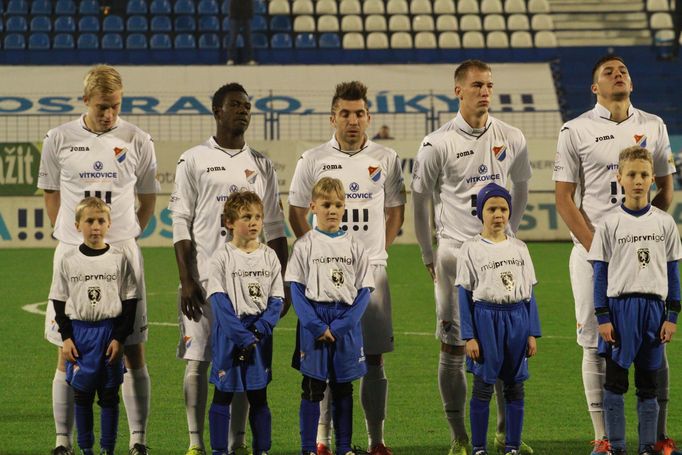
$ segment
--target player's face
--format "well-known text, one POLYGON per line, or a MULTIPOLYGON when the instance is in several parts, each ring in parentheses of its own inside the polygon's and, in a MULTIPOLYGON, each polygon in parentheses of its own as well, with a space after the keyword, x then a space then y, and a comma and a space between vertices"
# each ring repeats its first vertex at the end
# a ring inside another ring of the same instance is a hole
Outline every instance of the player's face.
POLYGON ((633 87, 627 67, 621 62, 617 60, 610 60, 601 65, 596 72, 596 81, 592 85, 592 92, 597 96, 598 100, 613 101, 628 99, 633 89, 633 87))
POLYGON ((88 247, 98 249, 104 248, 105 245, 104 238, 110 227, 110 220, 109 215, 105 212, 92 207, 86 207, 83 211, 81 215, 80 221, 76 222, 76 227, 79 232, 82 232, 83 236, 84 242, 88 247))
POLYGON ((263 213, 261 207, 254 205, 249 206, 249 207, 241 209, 237 218, 234 222, 227 221, 226 224, 227 228, 232 230, 233 239, 237 241, 253 241, 258 239, 263 227, 263 213))
POLYGON ((645 160, 638 159, 624 162, 617 175, 617 180, 624 190, 625 196, 625 202, 628 207, 636 209, 645 207, 648 203, 649 191, 653 181, 653 172, 651 164, 645 160))
POLYGON ((351 151, 358 150, 364 141, 366 131, 369 126, 371 118, 364 100, 345 100, 341 99, 337 101, 334 113, 330 118, 331 123, 335 130, 335 136, 343 150, 347 150, 351 151))
POLYGON ((328 194, 314 199, 311 203, 311 211, 317 216, 317 226, 320 230, 328 232, 334 232, 338 231, 342 220, 345 209, 345 200, 339 197, 335 194, 328 194))
POLYGON ((245 133, 249 126, 251 117, 251 104, 247 95, 242 92, 228 92, 221 107, 214 112, 214 116, 219 130, 224 130, 234 135, 241 135, 245 133))
POLYGON ((98 132, 104 132, 114 127, 121 109, 122 95, 122 89, 109 94, 102 94, 96 91, 87 96, 82 97, 87 108, 86 119, 86 125, 91 131, 98 132))
POLYGON ((455 84, 455 95, 460 99, 460 109, 464 115, 481 115, 487 113, 489 109, 493 93, 493 87, 492 72, 475 68, 471 68, 466 74, 463 81, 455 84))
POLYGON ((492 234, 496 234, 504 232, 509 219, 509 207, 506 200, 504 198, 495 196, 496 197, 491 197, 484 203, 482 218, 484 229, 484 233, 492 234))

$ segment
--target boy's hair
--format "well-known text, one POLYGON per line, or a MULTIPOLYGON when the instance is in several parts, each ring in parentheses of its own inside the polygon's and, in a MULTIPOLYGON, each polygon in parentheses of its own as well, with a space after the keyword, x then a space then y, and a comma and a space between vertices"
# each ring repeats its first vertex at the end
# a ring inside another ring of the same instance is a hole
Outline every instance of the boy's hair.
POLYGON ((351 81, 349 82, 343 82, 336 85, 335 93, 331 103, 331 112, 333 116, 335 114, 337 102, 340 100, 352 101, 359 100, 363 100, 366 108, 368 109, 367 86, 363 83, 359 81, 351 81))
POLYGON ((237 220, 241 211, 253 205, 259 208, 262 214, 263 210, 263 204, 261 199, 255 192, 249 191, 241 191, 230 194, 224 205, 223 215, 225 222, 233 222, 237 220))
POLYGON ((312 190, 312 200, 313 200, 327 196, 331 194, 335 194, 340 200, 345 200, 345 192, 343 187, 343 183, 339 179, 330 177, 323 177, 315 184, 312 190))
POLYGON ((96 93, 104 95, 108 95, 123 89, 122 77, 116 69, 108 65, 97 65, 88 71, 84 79, 84 96, 89 97, 96 93))
POLYGON ((622 150, 619 155, 618 172, 620 173, 625 163, 631 161, 638 160, 642 160, 646 161, 650 164, 653 172, 653 160, 652 155, 647 149, 640 146, 632 146, 622 150))
POLYGON ((223 104, 228 93, 233 92, 239 92, 244 93, 248 98, 248 94, 245 89, 241 84, 234 82, 223 85, 219 88, 214 94, 212 98, 212 110, 214 111, 220 108, 223 104))
POLYGON ((110 212, 110 208, 102 199, 95 197, 86 197, 77 204, 75 211, 75 221, 80 222, 83 212, 87 208, 92 208, 106 213, 108 219, 111 220, 110 212))
POLYGON ((592 69, 592 82, 595 83, 597 79, 597 72, 602 65, 608 62, 613 60, 618 61, 624 65, 626 64, 622 57, 612 54, 606 55, 600 58, 595 64, 592 69))
POLYGON ((481 71, 488 71, 492 73, 491 67, 486 63, 480 60, 474 59, 470 59, 461 63, 455 70, 454 75, 454 79, 456 84, 463 82, 466 77, 468 73, 471 69, 477 69, 481 71))

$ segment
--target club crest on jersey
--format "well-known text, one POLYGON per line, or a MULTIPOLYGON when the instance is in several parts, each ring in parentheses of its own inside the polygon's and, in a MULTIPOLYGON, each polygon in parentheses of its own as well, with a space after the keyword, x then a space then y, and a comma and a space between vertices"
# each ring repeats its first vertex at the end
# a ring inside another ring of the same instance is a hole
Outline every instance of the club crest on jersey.
POLYGON ((218 373, 218 377, 221 382, 226 375, 226 372, 223 370, 219 370, 218 373))
POLYGON ((503 161, 506 157, 506 151, 507 147, 504 144, 500 146, 494 146, 492 147, 492 151, 495 157, 498 161, 503 161))
POLYGON ((254 282, 252 283, 248 283, 248 288, 249 296, 252 300, 254 303, 259 304, 262 302, 262 291, 259 283, 258 282, 254 282))
POLYGON ((101 291, 100 287, 96 286, 92 287, 88 287, 87 294, 91 304, 93 307, 95 306, 100 302, 101 298, 101 291))
POLYGON ((183 339, 184 345, 185 343, 185 348, 188 349, 191 347, 192 341, 192 337, 190 336, 184 336, 183 339))
POLYGON ((120 163, 121 163, 126 160, 127 149, 125 148, 114 147, 114 150, 113 148, 115 159, 120 163))
POLYGON ((650 253, 648 248, 641 248, 637 250, 637 255, 640 266, 642 269, 647 267, 650 261, 650 253))
POLYGON ((504 271, 506 272, 501 272, 500 277, 503 284, 506 290, 510 292, 513 291, 515 286, 513 274, 508 271, 504 271))
POLYGON ((336 288, 341 288, 343 285, 345 280, 344 279, 344 275, 342 270, 338 269, 331 269, 330 271, 331 279, 336 288))
POLYGON ((645 148, 647 145, 647 136, 643 134, 635 134, 634 136, 635 144, 639 146, 645 148))
POLYGON ((381 168, 378 166, 370 166, 368 167, 369 177, 370 177, 372 181, 377 182, 380 180, 381 176, 381 168))
POLYGON ((257 176, 257 175, 256 171, 248 170, 250 169, 245 169, 244 171, 246 179, 249 184, 254 184, 256 180, 257 176))

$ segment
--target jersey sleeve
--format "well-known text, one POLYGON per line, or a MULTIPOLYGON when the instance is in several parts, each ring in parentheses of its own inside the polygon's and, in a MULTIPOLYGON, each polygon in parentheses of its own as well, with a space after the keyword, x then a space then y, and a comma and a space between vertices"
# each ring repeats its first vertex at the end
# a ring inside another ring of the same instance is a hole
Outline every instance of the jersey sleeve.
POLYGON ((470 242, 466 242, 460 249, 457 255, 457 276, 455 286, 459 286, 469 291, 473 291, 476 289, 478 282, 477 276, 471 256, 470 242))
POLYGON ((384 207, 396 207, 405 205, 406 201, 406 193, 402 170, 400 164, 400 159, 397 154, 393 154, 389 166, 388 173, 384 188, 385 196, 384 207))
POLYGON ((284 216, 278 186, 278 180, 276 172, 271 162, 267 160, 263 167, 265 179, 265 189, 263 202, 264 208, 264 223, 263 230, 267 241, 287 236, 285 232, 284 216))
POLYGON ((298 160, 290 186, 288 201, 290 205, 297 207, 308 208, 311 200, 311 192, 314 185, 314 177, 310 169, 309 160, 304 153, 298 160))
POLYGON ((666 216, 667 222, 668 227, 666 237, 666 247, 667 261, 679 261, 682 257, 682 247, 681 243, 678 229, 676 224, 674 220, 671 216, 666 216))
POLYGON ((575 183, 579 182, 580 175, 580 160, 578 150, 575 145, 572 130, 565 124, 560 131, 557 146, 557 151, 555 157, 553 174, 552 179, 554 181, 575 183))
POLYGON ((270 263, 270 267, 272 282, 271 281, 270 293, 269 297, 284 298, 284 294, 283 283, 281 273, 281 266, 274 250, 269 249, 268 254, 268 259, 270 263))
POLYGON ((156 194, 160 192, 160 185, 156 177, 157 173, 157 162, 155 152, 154 144, 151 136, 147 135, 139 146, 140 148, 140 161, 135 171, 137 177, 136 190, 137 194, 156 194))
POLYGON ((178 215, 186 218, 193 219, 197 197, 197 189, 193 169, 193 162, 186 152, 185 154, 181 155, 177 163, 175 176, 174 189, 170 197, 168 207, 171 211, 174 217, 178 215))
POLYGON ((68 287, 67 274, 65 269, 66 265, 63 257, 56 265, 56 269, 53 274, 53 278, 51 288, 49 294, 49 299, 67 302, 69 296, 68 287))
POLYGON ((528 275, 531 280, 531 283, 534 287, 537 283, 537 280, 535 272, 534 267, 530 253, 526 244, 522 242, 523 251, 522 253, 526 262, 526 266, 529 273, 528 275))
POLYGON ((54 131, 49 131, 43 141, 39 171, 38 184, 38 188, 58 191, 60 188, 60 178, 61 168, 58 157, 59 146, 57 142, 58 138, 58 134, 54 131))
POLYGON ((305 251, 306 247, 305 242, 305 236, 295 241, 286 269, 284 281, 288 283, 295 282, 299 283, 305 286, 307 285, 307 265, 305 260, 306 256, 305 251))
POLYGON ((518 152, 515 156, 514 162, 510 168, 509 175, 511 181, 515 183, 520 182, 525 182, 531 179, 532 173, 527 146, 527 142, 523 134, 519 132, 516 145, 518 152))
POLYGON ((123 254, 121 254, 121 263, 122 277, 119 294, 122 301, 141 298, 137 285, 134 272, 132 266, 123 254))
POLYGON ((444 164, 442 155, 436 146, 432 144, 433 140, 428 135, 424 139, 415 159, 413 168, 411 190, 420 193, 431 193, 435 187, 438 179, 443 168, 444 164))
POLYGON ((658 177, 666 176, 676 172, 671 146, 666 125, 660 120, 659 129, 659 140, 653 150, 654 175, 658 177))
POLYGON ((363 288, 368 288, 372 291, 375 286, 373 272, 369 263, 369 258, 365 249, 359 242, 353 239, 353 254, 356 260, 355 275, 356 278, 355 287, 357 291, 363 288))
MULTIPOLYGON (((228 294, 224 282, 225 275, 227 270, 226 263, 229 259, 229 258, 224 249, 221 249, 211 257, 210 261, 208 282, 206 291, 206 295, 210 296, 215 293, 219 293, 228 294)), ((230 297, 234 299, 234 296, 230 297)))
POLYGON ((611 254, 608 225, 605 221, 602 226, 597 226, 594 235, 588 255, 588 261, 592 262, 597 261, 606 262, 606 263, 610 262, 611 254))

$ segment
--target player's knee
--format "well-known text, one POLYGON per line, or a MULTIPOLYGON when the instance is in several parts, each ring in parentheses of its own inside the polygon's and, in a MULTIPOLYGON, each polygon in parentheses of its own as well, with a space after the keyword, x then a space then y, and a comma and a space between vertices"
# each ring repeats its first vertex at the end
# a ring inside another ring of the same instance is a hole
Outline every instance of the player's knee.
POLYGON ((344 398, 350 396, 352 396, 353 392, 353 387, 352 382, 344 382, 340 383, 334 382, 330 382, 329 386, 331 390, 333 399, 335 400, 344 398))
POLYGON ((118 387, 114 387, 112 388, 104 388, 99 392, 99 396, 98 405, 103 408, 111 408, 115 407, 119 404, 119 400, 118 387))
POLYGON ((461 356, 466 354, 464 346, 458 346, 449 344, 442 342, 441 343, 441 352, 444 352, 448 354, 461 356))
POLYGON ((657 386, 657 370, 647 370, 635 368, 635 375, 636 395, 641 399, 647 399, 656 398, 657 386))
POLYGON ((525 390, 523 381, 518 383, 504 384, 504 397, 507 402, 514 401, 523 400, 525 396, 525 390))
POLYGON ((626 393, 629 387, 628 376, 628 369, 623 368, 610 358, 607 358, 606 365, 606 377, 604 387, 607 390, 613 393, 622 395, 626 393))
POLYGON ((95 395, 95 391, 87 392, 74 389, 74 401, 76 405, 89 407, 93 405, 95 395))
POLYGON ((215 388, 212 402, 215 404, 229 406, 233 398, 233 392, 225 392, 218 390, 220 389, 215 388))
POLYGON ((145 367, 145 359, 143 346, 142 342, 138 344, 124 346, 124 360, 126 368, 131 369, 137 369, 145 367))
POLYGON ((472 396, 482 401, 488 402, 491 400, 494 390, 494 384, 488 384, 483 381, 480 377, 475 375, 474 377, 473 386, 472 396))
POLYGON ((301 398, 305 400, 316 402, 322 401, 326 387, 326 382, 313 378, 306 376, 304 376, 301 384, 302 390, 301 398))
POLYGON ((262 388, 262 389, 247 391, 247 396, 249 403, 252 407, 259 407, 267 404, 267 388, 262 388))

